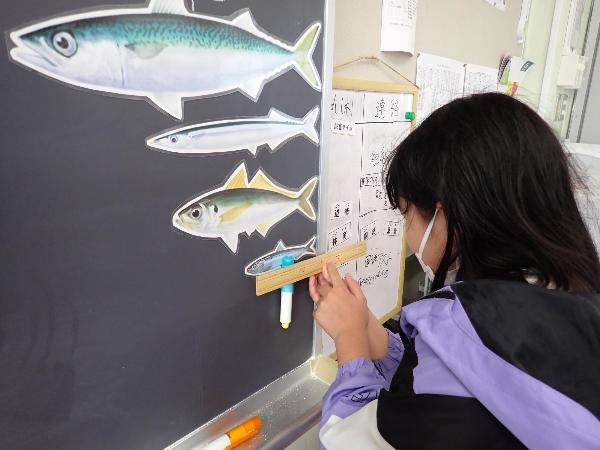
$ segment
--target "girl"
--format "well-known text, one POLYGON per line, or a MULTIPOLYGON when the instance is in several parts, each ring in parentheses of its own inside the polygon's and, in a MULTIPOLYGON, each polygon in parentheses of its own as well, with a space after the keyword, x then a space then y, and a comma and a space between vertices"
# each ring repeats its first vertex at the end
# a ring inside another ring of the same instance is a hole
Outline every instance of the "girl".
POLYGON ((358 283, 349 276, 341 279, 333 265, 325 266, 321 275, 310 279, 310 294, 315 303, 315 319, 335 341, 339 366, 337 377, 324 398, 320 440, 327 449, 499 449, 512 448, 555 449, 600 449, 600 265, 598 256, 577 207, 573 192, 574 178, 567 156, 549 126, 531 108, 503 94, 481 94, 453 101, 432 114, 398 146, 387 168, 385 179, 389 202, 406 217, 406 240, 426 272, 433 278, 433 293, 403 308, 398 335, 385 330, 369 311, 358 283))

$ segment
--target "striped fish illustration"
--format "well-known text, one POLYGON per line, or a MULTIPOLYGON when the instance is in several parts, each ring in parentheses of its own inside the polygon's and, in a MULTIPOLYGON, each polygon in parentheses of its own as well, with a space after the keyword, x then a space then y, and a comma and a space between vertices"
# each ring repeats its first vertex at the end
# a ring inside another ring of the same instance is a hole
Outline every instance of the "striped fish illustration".
POLYGON ((321 82, 312 57, 321 29, 320 22, 312 23, 293 46, 261 30, 255 23, 249 9, 242 10, 227 19, 193 13, 186 9, 185 0, 150 0, 147 7, 107 9, 70 14, 17 29, 9 33, 10 56, 12 60, 47 77, 60 81, 68 85, 115 95, 148 100, 161 110, 181 120, 183 116, 183 99, 219 95, 239 90, 256 102, 266 82, 293 68, 316 90, 321 90, 321 82))
POLYGON ((307 255, 315 255, 315 246, 316 236, 313 236, 309 241, 303 244, 289 247, 284 244, 282 240, 279 240, 275 248, 270 252, 261 256, 248 264, 245 269, 245 274, 251 276, 256 276, 276 269, 281 268, 283 258, 286 256, 290 256, 296 261, 307 255))
POLYGON ((319 107, 315 107, 303 118, 299 119, 291 117, 273 108, 266 117, 258 117, 219 121, 195 124, 177 128, 160 133, 147 139, 147 145, 152 148, 169 152, 189 154, 207 154, 231 152, 247 149, 254 157, 260 146, 267 144, 273 152, 284 143, 297 136, 304 136, 318 146, 319 136, 315 126, 319 115, 319 107))
POLYGON ((275 183, 262 170, 258 170, 249 183, 245 164, 243 161, 225 182, 223 186, 201 195, 183 205, 174 213, 172 221, 174 227, 194 236, 220 239, 229 247, 232 252, 237 253, 239 238, 239 234, 246 233, 249 237, 255 230, 264 237, 273 226, 297 210, 312 221, 316 221, 316 214, 310 199, 319 180, 316 176, 310 179, 297 191, 287 189, 275 183))

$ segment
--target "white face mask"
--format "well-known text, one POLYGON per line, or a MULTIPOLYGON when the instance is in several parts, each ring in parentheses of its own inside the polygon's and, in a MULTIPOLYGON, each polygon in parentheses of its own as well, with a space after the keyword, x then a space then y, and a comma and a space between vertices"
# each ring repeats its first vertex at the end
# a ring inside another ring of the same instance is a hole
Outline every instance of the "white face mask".
POLYGON ((447 272, 446 277, 444 282, 444 286, 447 286, 455 283, 457 278, 457 274, 459 270, 459 263, 457 259, 454 269, 449 269, 447 272))
MULTIPOLYGON (((414 254, 430 282, 434 282, 435 274, 431 268, 431 267, 426 264, 423 259, 423 252, 428 241, 437 215, 438 209, 436 208, 435 212, 433 217, 429 223, 422 238, 418 251, 414 254)), ((456 261, 455 268, 447 271, 446 277, 444 282, 444 286, 452 284, 456 281, 457 274, 459 269, 459 263, 460 262, 456 261)))
POLYGON ((424 262, 423 257, 423 252, 425 248, 427 242, 429 238, 437 215, 438 209, 436 208, 434 215, 427 227, 420 243, 419 248, 415 255, 423 270, 431 282, 436 277, 432 269, 424 262))

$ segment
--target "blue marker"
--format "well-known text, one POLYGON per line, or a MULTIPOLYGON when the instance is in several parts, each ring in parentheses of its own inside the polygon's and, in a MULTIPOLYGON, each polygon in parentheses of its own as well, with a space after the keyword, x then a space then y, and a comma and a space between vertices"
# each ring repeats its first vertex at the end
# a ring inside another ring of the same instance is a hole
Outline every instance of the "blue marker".
MULTIPOLYGON (((285 285, 281 289, 280 321, 282 329, 287 329, 291 323, 292 303, 292 297, 294 290, 294 283, 285 285)), ((281 268, 291 266, 295 262, 292 256, 284 256, 282 259, 281 268)))

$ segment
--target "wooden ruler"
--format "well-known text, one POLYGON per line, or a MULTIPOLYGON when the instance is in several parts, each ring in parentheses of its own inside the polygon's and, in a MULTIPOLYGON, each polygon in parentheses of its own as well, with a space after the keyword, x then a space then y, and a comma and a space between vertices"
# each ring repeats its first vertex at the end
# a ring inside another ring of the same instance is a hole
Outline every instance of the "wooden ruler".
POLYGON ((338 266, 356 259, 367 254, 367 245, 365 240, 351 246, 345 247, 323 254, 319 255, 284 268, 279 269, 260 275, 256 277, 256 295, 259 296, 278 289, 287 284, 291 284, 309 277, 322 271, 322 268, 325 263, 332 262, 338 266))

